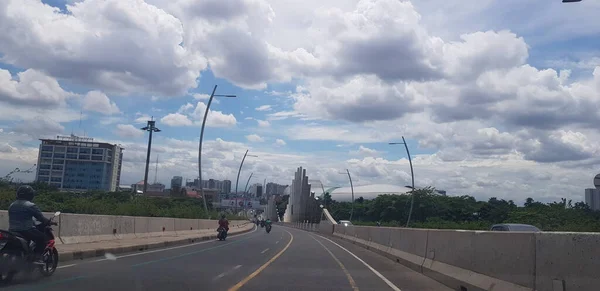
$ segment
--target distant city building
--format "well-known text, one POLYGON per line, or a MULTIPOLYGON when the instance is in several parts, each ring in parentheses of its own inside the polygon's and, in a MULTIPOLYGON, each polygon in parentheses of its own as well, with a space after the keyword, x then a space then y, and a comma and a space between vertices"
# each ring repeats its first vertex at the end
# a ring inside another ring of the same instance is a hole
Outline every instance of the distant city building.
POLYGON ((93 190, 116 191, 120 183, 120 177, 122 165, 122 149, 120 145, 98 142, 94 142, 93 138, 72 136, 59 136, 55 139, 41 139, 38 157, 36 181, 48 183, 64 191, 82 191, 93 190))
POLYGON ((446 190, 437 190, 436 188, 435 192, 440 195, 445 196, 447 196, 447 194, 446 190))
POLYGON ((600 191, 597 189, 591 188, 587 188, 589 189, 585 189, 585 203, 593 210, 600 210, 600 191))
POLYGON ((183 177, 179 176, 173 176, 173 178, 171 180, 171 184, 170 188, 172 189, 176 188, 180 189, 183 185, 183 177))
POLYGON ((166 185, 159 183, 154 183, 152 184, 148 183, 146 191, 146 193, 143 192, 144 185, 144 181, 142 180, 137 183, 132 185, 131 186, 132 192, 136 193, 140 195, 151 196, 168 196, 169 194, 170 193, 165 191, 166 187, 166 185))
POLYGON ((221 190, 222 188, 222 193, 226 194, 230 194, 231 192, 231 186, 232 184, 230 180, 224 180, 223 183, 221 190))
POLYGON ((263 193, 263 185, 259 183, 255 183, 257 184, 253 184, 249 190, 249 193, 253 195, 251 196, 258 197, 256 198, 262 197, 263 193))
POLYGON ((289 185, 282 185, 275 183, 270 182, 266 184, 266 188, 265 190, 266 196, 277 195, 281 195, 288 186, 289 185))

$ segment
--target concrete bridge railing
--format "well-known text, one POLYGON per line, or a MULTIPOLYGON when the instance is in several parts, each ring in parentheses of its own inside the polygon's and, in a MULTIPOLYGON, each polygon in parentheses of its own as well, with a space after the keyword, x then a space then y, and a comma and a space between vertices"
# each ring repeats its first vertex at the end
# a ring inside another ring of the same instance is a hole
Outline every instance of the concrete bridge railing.
MULTIPOLYGON (((58 221, 59 225, 54 228, 54 233, 59 239, 61 243, 81 243, 131 238, 140 238, 158 236, 169 236, 189 234, 203 230, 217 229, 217 221, 204 219, 187 219, 156 217, 144 217, 122 216, 75 214, 64 213, 59 216, 58 221)), ((8 212, 4 210, 0 210, 0 229, 8 229, 8 212)), ((250 222, 248 221, 230 221, 231 227, 241 227, 250 222)), ((47 217, 51 217, 54 213, 43 213, 47 217)))
POLYGON ((381 227, 372 227, 333 225, 325 219, 322 224, 288 223, 283 225, 338 237, 378 253, 423 274, 433 278, 456 290, 517 291, 600 291, 600 233, 541 232, 537 233, 420 229, 381 227))

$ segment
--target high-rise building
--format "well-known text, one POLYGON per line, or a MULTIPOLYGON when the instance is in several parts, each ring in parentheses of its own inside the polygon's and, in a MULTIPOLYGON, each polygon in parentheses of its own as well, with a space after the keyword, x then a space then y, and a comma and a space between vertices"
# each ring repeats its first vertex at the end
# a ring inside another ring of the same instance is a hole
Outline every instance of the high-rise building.
POLYGON ((122 154, 123 148, 119 145, 106 143, 94 142, 92 138, 73 136, 59 136, 55 139, 41 139, 37 166, 36 181, 48 183, 66 191, 80 191, 93 190, 116 191, 119 184, 122 165, 122 154))
POLYGON ((288 185, 282 185, 275 183, 270 182, 268 183, 267 183, 265 191, 267 197, 268 196, 275 195, 279 194, 279 195, 283 194, 283 192, 288 185))
POLYGON ((177 188, 180 189, 183 185, 183 177, 179 176, 173 176, 171 180, 171 189, 177 188))
POLYGON ((222 188, 222 193, 229 194, 231 193, 231 181, 229 180, 224 180, 223 183, 221 190, 222 188))
POLYGON ((589 189, 585 189, 585 203, 593 210, 600 210, 600 191, 597 189, 591 188, 587 188, 589 189))

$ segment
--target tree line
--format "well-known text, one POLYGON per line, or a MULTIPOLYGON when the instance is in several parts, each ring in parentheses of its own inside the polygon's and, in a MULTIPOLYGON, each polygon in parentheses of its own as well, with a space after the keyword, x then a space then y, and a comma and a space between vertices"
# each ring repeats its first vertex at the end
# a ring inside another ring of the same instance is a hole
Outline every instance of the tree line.
MULTIPOLYGON (((492 224, 505 223, 516 223, 531 224, 545 231, 559 231, 596 232, 600 231, 600 211, 593 211, 583 202, 574 203, 570 200, 563 199, 550 203, 535 202, 533 198, 527 198, 524 206, 518 206, 511 200, 500 199, 493 197, 486 201, 477 201, 473 196, 443 196, 435 194, 433 188, 414 190, 415 199, 410 227, 423 228, 450 229, 489 230, 492 224)), ((410 205, 411 195, 397 195, 385 194, 371 200, 367 200, 360 197, 355 200, 352 222, 357 225, 375 225, 378 221, 384 226, 406 226, 410 205)), ((350 218, 351 203, 332 201, 330 195, 326 194, 324 202, 334 218, 343 220, 350 218)))

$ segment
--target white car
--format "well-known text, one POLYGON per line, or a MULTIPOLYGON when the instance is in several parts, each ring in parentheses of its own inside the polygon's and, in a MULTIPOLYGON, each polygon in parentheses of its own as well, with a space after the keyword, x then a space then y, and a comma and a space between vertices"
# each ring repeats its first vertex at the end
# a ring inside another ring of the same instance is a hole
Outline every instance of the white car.
POLYGON ((340 219, 339 224, 341 224, 345 226, 352 226, 354 225, 350 222, 352 221, 346 220, 341 220, 340 219))

